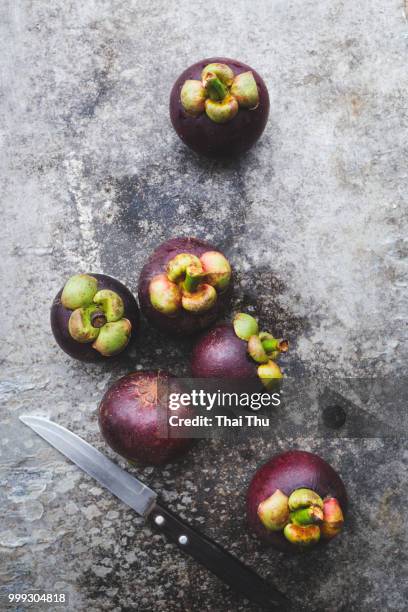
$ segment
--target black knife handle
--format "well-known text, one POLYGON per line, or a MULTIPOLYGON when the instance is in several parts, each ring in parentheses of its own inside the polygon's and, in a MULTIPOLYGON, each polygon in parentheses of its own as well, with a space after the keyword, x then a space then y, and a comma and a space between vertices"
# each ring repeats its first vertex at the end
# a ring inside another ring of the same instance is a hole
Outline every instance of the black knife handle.
POLYGON ((286 597, 252 570, 216 543, 184 522, 176 515, 157 502, 149 515, 149 519, 156 530, 164 534, 168 539, 176 544, 180 550, 189 555, 213 573, 232 588, 267 610, 283 612, 291 609, 290 603, 286 597))

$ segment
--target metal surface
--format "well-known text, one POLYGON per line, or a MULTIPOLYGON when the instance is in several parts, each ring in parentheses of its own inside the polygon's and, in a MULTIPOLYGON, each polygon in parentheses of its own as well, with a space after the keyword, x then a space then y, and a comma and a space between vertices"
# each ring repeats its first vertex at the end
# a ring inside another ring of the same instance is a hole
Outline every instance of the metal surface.
POLYGON ((20 420, 63 454, 117 497, 141 515, 145 517, 149 514, 157 498, 157 494, 151 489, 125 471, 114 463, 92 446, 75 434, 63 427, 43 417, 31 416, 20 416, 20 420))

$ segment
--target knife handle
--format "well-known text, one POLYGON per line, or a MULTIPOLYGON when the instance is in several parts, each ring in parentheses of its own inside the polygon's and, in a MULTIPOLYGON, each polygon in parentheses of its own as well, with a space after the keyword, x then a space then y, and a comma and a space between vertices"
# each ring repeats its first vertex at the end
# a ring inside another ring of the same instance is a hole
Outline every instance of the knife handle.
POLYGON ((235 590, 267 610, 283 612, 291 609, 289 600, 276 589, 243 563, 209 538, 203 535, 183 521, 175 514, 157 502, 148 517, 155 529, 165 535, 168 539, 176 544, 180 550, 192 557, 235 590))

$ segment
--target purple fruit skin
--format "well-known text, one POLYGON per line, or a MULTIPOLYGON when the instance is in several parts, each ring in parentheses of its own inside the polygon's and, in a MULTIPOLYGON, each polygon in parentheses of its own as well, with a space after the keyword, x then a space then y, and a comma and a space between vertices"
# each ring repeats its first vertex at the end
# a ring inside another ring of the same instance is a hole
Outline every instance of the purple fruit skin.
MULTIPOLYGON (((300 549, 287 541, 282 532, 271 532, 264 527, 257 514, 259 504, 273 494, 276 489, 280 489, 287 497, 296 489, 305 487, 313 490, 323 498, 327 496, 334 496, 339 502, 344 515, 346 515, 348 502, 344 483, 334 469, 326 462, 317 455, 305 451, 293 450, 275 456, 257 470, 248 488, 246 504, 247 520, 250 527, 264 543, 268 544, 279 550, 286 552, 299 552, 300 549)), ((330 541, 321 539, 317 546, 321 546, 326 544, 330 541)))
POLYGON ((172 89, 170 97, 170 115, 173 126, 181 140, 192 149, 198 153, 211 157, 233 156, 244 152, 254 145, 264 130, 269 114, 269 97, 266 85, 258 73, 249 66, 238 61, 226 58, 208 58, 200 61, 187 68, 177 79, 172 89), (206 65, 215 62, 227 64, 233 70, 235 75, 248 71, 252 71, 259 91, 259 106, 253 110, 240 108, 236 116, 230 121, 224 124, 218 124, 208 118, 205 112, 196 117, 189 115, 184 109, 180 100, 180 92, 185 81, 189 79, 201 80, 201 72, 206 65))
MULTIPOLYGON (((148 465, 159 465, 169 462, 184 453, 192 445, 192 440, 188 438, 160 438, 157 433, 159 410, 164 408, 154 401, 155 397, 154 389, 159 376, 163 384, 171 376, 163 372, 141 371, 126 375, 114 383, 104 395, 99 406, 99 424, 102 435, 110 447, 125 458, 148 465)), ((191 416, 188 408, 181 408, 176 412, 180 416, 191 416)))
POLYGON ((62 350, 72 357, 81 361, 88 362, 96 362, 109 359, 123 355, 132 344, 139 331, 139 309, 136 300, 129 290, 119 281, 109 276, 99 274, 87 273, 98 280, 98 290, 103 289, 108 289, 114 291, 122 298, 125 309, 125 317, 132 323, 132 333, 130 341, 125 350, 113 357, 104 357, 92 347, 92 343, 83 344, 74 340, 69 333, 68 326, 69 319, 72 313, 72 310, 67 309, 62 305, 60 300, 63 289, 62 287, 54 299, 51 309, 50 318, 52 331, 56 341, 62 350))
POLYGON ((247 350, 247 342, 237 337, 232 324, 220 324, 203 334, 196 344, 193 349, 191 361, 191 369, 192 373, 195 378, 224 378, 257 379, 257 365, 250 357, 247 350))
POLYGON ((156 310, 151 303, 149 293, 149 284, 152 278, 157 275, 165 273, 167 263, 179 253, 189 253, 199 257, 207 251, 218 251, 220 250, 207 243, 198 239, 190 237, 182 237, 168 240, 159 246, 153 253, 141 271, 138 293, 140 306, 143 313, 155 326, 169 333, 177 335, 189 335, 199 332, 206 328, 219 318, 228 306, 231 298, 232 284, 231 279, 228 289, 222 293, 218 293, 216 304, 209 310, 200 314, 192 314, 182 309, 173 317, 169 317, 156 310))

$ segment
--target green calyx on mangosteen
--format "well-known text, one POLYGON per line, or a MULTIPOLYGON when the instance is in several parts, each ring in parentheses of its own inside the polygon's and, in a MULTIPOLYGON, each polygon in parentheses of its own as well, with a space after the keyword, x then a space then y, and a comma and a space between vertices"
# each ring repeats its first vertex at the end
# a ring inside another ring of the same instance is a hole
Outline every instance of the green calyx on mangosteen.
POLYGON ((93 298, 97 291, 97 285, 98 287, 97 279, 87 274, 80 274, 70 277, 64 286, 61 297, 61 302, 64 307, 71 310, 75 310, 77 308, 90 305, 92 302, 93 298))
POLYGON ((231 278, 231 268, 229 263, 222 253, 215 251, 204 252, 200 257, 189 253, 179 253, 168 262, 165 272, 152 278, 149 284, 149 295, 152 306, 161 313, 169 317, 175 316, 182 310, 195 314, 203 313, 211 309, 215 304, 218 298, 218 293, 221 293, 227 289, 231 278))
POLYGON ((329 540, 339 534, 344 524, 344 516, 340 505, 337 499, 329 497, 324 500, 312 489, 300 488, 293 491, 288 497, 278 489, 268 498, 264 500, 259 504, 257 512, 261 522, 268 531, 281 531, 286 539, 292 544, 301 547, 310 547, 316 544, 321 538, 329 540))
POLYGON ((259 94, 257 85, 252 71, 243 72, 235 76, 231 67, 222 63, 210 63, 202 70, 201 81, 188 79, 184 82, 180 94, 181 104, 186 112, 196 117, 205 112, 213 122, 222 124, 231 121, 238 112, 240 107, 251 110, 256 109, 259 103, 259 94))
POLYGON ((205 241, 189 236, 170 238, 158 246, 150 256, 143 267, 139 276, 138 293, 140 306, 143 313, 150 322, 166 333, 183 337, 197 333, 208 327, 221 316, 230 304, 233 280, 230 264, 221 251, 205 241))
POLYGON ((270 333, 264 331, 260 332, 257 320, 253 317, 245 313, 239 313, 234 317, 233 326, 236 336, 242 340, 247 341, 247 350, 249 355, 255 362, 259 364, 257 371, 258 376, 267 389, 273 387, 276 381, 283 378, 283 373, 275 361, 281 353, 287 352, 289 347, 287 340, 274 338, 270 333))
POLYGON ((66 283, 61 294, 61 302, 65 309, 73 310, 68 323, 69 333, 72 339, 80 343, 93 343, 92 347, 102 355, 108 357, 118 354, 126 347, 130 339, 132 328, 131 322, 124 316, 125 310, 123 301, 119 294, 114 291, 107 289, 98 290, 98 280, 90 275, 85 274, 73 275, 66 283))

